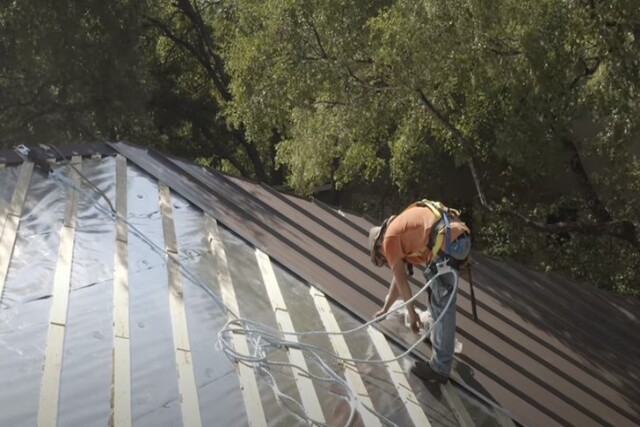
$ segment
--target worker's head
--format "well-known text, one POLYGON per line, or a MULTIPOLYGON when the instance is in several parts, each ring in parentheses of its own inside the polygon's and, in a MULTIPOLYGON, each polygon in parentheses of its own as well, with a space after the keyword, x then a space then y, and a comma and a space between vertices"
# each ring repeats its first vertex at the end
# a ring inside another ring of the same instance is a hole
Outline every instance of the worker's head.
POLYGON ((382 248, 382 244, 386 230, 388 225, 395 216, 391 216, 384 221, 381 226, 371 227, 369 234, 369 247, 371 260, 374 265, 381 267, 386 264, 386 259, 382 248))
POLYGON ((379 267, 383 265, 381 262, 381 258, 385 258, 381 251, 381 226, 371 227, 369 234, 369 248, 370 252, 371 260, 373 264, 379 267))

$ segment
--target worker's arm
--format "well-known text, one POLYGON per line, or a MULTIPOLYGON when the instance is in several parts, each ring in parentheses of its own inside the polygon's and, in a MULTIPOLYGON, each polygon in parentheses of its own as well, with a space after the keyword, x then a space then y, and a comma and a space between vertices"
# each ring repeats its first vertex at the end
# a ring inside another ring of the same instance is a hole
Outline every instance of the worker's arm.
MULTIPOLYGON (((393 277, 389 291, 383 307, 380 311, 375 314, 376 317, 385 314, 399 295, 405 301, 412 299, 412 292, 409 286, 405 262, 403 260, 396 263, 393 269, 393 277)), ((417 333, 420 325, 420 320, 415 310, 413 301, 406 306, 408 312, 410 325, 412 330, 417 333)))
MULTIPOLYGON (((412 292, 409 285, 406 266, 404 261, 396 263, 393 269, 393 276, 399 293, 403 300, 408 302, 412 297, 412 292)), ((420 320, 415 310, 413 301, 406 306, 408 312, 410 327, 414 332, 418 333, 420 326, 420 320)))
POLYGON ((381 310, 377 311, 373 317, 378 317, 383 315, 387 313, 393 304, 397 299, 399 295, 398 288, 395 277, 393 277, 390 286, 389 291, 385 299, 384 304, 381 310))

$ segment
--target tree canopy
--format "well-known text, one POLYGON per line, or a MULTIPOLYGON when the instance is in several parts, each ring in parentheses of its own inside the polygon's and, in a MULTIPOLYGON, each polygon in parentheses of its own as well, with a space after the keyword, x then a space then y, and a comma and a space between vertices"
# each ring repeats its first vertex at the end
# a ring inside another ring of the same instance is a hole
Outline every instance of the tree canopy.
POLYGON ((148 0, 90 1, 68 7, 35 0, 27 3, 10 2, 0 13, 0 139, 5 147, 29 141, 124 139, 155 146, 220 169, 274 184, 286 184, 300 195, 312 195, 317 187, 328 183, 343 196, 344 207, 376 215, 399 210, 412 199, 426 197, 464 205, 470 211, 476 246, 489 254, 572 275, 620 293, 640 295, 640 11, 632 0, 540 0, 532 3, 513 0, 392 1, 176 0, 170 3, 148 0))

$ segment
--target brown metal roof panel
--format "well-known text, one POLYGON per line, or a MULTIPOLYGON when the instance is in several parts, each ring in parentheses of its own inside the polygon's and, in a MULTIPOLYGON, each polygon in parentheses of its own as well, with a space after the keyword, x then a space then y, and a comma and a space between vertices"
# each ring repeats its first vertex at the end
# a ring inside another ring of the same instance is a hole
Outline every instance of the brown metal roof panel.
MULTIPOLYGON (((560 343, 563 348, 570 349, 581 360, 595 361, 593 348, 602 347, 604 341, 600 341, 597 329, 584 328, 584 323, 577 321, 571 317, 580 315, 574 312, 576 308, 566 309, 572 306, 570 302, 560 300, 556 295, 550 295, 540 290, 529 291, 525 289, 513 289, 517 287, 524 288, 523 282, 515 282, 509 270, 505 268, 495 268, 487 269, 486 265, 477 264, 474 277, 477 288, 487 293, 501 303, 496 308, 501 314, 516 313, 513 317, 515 327, 525 328, 530 331, 537 331, 547 342, 560 343)), ((613 347, 610 351, 625 345, 612 342, 613 347)), ((609 365, 608 360, 603 360, 601 366, 609 365)), ((627 359, 628 355, 621 353, 620 357, 627 359)))
MULTIPOLYGON (((636 369, 627 359, 623 348, 608 348, 602 344, 598 336, 580 325, 571 325, 567 321, 556 327, 549 327, 555 322, 563 322, 556 318, 556 313, 546 307, 541 308, 533 296, 522 297, 514 293, 498 293, 499 298, 495 300, 483 298, 483 292, 497 285, 503 290, 510 286, 503 281, 496 282, 496 270, 475 275, 479 301, 483 310, 483 304, 492 304, 492 310, 502 316, 517 319, 504 324, 490 322, 488 311, 480 310, 479 320, 484 321, 504 339, 512 341, 511 346, 506 346, 500 341, 494 341, 493 347, 496 351, 509 356, 509 360, 517 361, 518 365, 535 376, 535 381, 541 381, 552 393, 579 408, 585 413, 601 414, 605 421, 632 425, 640 422, 637 404, 638 386, 630 377, 636 369), (537 337, 537 342, 546 344, 535 346, 530 339, 531 335, 537 337), (554 353, 566 362, 558 362, 552 357, 554 353), (524 328, 529 334, 521 332, 524 328), (524 349, 528 354, 521 354, 524 349)), ((473 329, 471 321, 465 328, 463 320, 458 323, 463 333, 473 329)), ((477 332, 475 336, 487 337, 489 330, 477 332)), ((572 311, 563 310, 568 317, 573 316, 572 311)), ((485 292, 495 298, 496 292, 485 292)), ((474 353, 473 364, 477 361, 474 353)), ((519 286, 526 286, 524 281, 519 286)))
MULTIPOLYGON (((577 385, 598 398, 612 399, 612 405, 619 405, 624 411, 633 412, 634 404, 623 396, 629 392, 620 386, 620 381, 610 375, 608 371, 602 369, 592 364, 583 356, 578 354, 554 337, 537 328, 523 326, 522 318, 512 311, 501 302, 483 290, 481 284, 476 284, 476 296, 478 300, 478 321, 482 324, 488 324, 502 333, 508 333, 513 339, 518 347, 522 347, 538 360, 558 375, 577 385)), ((459 290, 461 295, 469 295, 463 290, 459 290)))
MULTIPOLYGON (((610 294, 590 285, 581 285, 558 277, 554 279, 542 272, 530 270, 512 263, 503 263, 510 270, 516 271, 525 283, 532 283, 542 287, 547 292, 555 295, 557 301, 566 304, 561 312, 565 318, 575 319, 576 323, 583 327, 588 326, 590 330, 597 328, 612 338, 623 339, 625 343, 630 344, 630 348, 640 351, 640 336, 634 333, 632 328, 618 328, 621 324, 630 320, 620 309, 610 303, 610 294), (586 319, 588 323, 584 323, 586 319)), ((635 324, 640 328, 640 322, 636 316, 635 324)))
MULTIPOLYGON (((572 369, 572 361, 592 356, 584 352, 585 346, 572 355, 570 339, 577 336, 589 346, 582 322, 565 322, 559 330, 549 329, 545 322, 550 318, 559 322, 555 311, 565 309, 552 299, 546 303, 535 303, 542 296, 535 289, 546 285, 537 284, 531 289, 531 278, 511 271, 501 271, 496 277, 483 266, 483 257, 479 257, 480 275, 483 291, 495 298, 483 306, 491 308, 480 314, 487 317, 493 316, 503 330, 489 324, 478 324, 471 321, 468 298, 463 281, 458 306, 460 316, 458 330, 466 345, 454 375, 478 390, 482 390, 512 412, 519 421, 539 425, 541 420, 551 424, 573 424, 578 421, 587 425, 606 424, 613 421, 624 424, 630 420, 611 412, 623 412, 632 417, 637 414, 627 396, 618 398, 613 394, 621 389, 607 375, 612 363, 602 360, 602 375, 585 373, 585 363, 576 363, 572 369), (607 384, 595 393, 588 390, 603 380, 607 384), (559 359, 553 355, 558 343, 562 344, 559 359), (612 408, 610 412, 605 406, 608 402, 612 408), (542 345, 547 341, 553 345, 542 345)), ((348 251, 354 248, 352 240, 358 234, 344 230, 344 221, 329 222, 328 217, 319 214, 303 215, 300 209, 304 204, 292 207, 292 200, 267 194, 265 190, 251 189, 248 182, 243 188, 220 176, 215 177, 200 168, 180 162, 172 162, 191 178, 162 164, 162 159, 150 160, 143 150, 122 146, 117 148, 162 180, 171 184, 174 189, 217 218, 236 232, 270 254, 275 259, 320 288, 362 318, 368 318, 386 294, 386 285, 372 283, 379 273, 367 274, 372 268, 367 256, 353 258, 348 251), (344 261, 345 257, 361 265, 356 267, 344 261), (338 249, 327 245, 325 240, 330 240, 338 249), (292 221, 287 215, 296 215, 296 221, 292 221)), ((629 387, 637 391, 637 385, 629 387)))
MULTIPOLYGON (((219 176, 235 184, 248 194, 256 198, 262 205, 264 209, 270 210, 290 222, 303 234, 329 246, 345 260, 349 260, 353 266, 368 275, 370 281, 358 282, 366 287, 376 282, 384 286, 386 293, 391 279, 390 269, 372 268, 367 247, 367 235, 355 228, 347 221, 333 215, 325 209, 304 199, 278 192, 265 185, 258 184, 247 180, 220 174, 219 176)), ((418 273, 409 281, 413 286, 413 292, 416 292, 424 286, 424 282, 418 273)), ((425 299, 417 302, 421 308, 426 307, 421 303, 425 299)))
MULTIPOLYGON (((640 391, 629 374, 633 373, 627 369, 629 365, 625 357, 610 351, 604 351, 596 338, 586 343, 581 340, 590 336, 582 331, 574 333, 567 330, 557 331, 544 327, 544 318, 540 319, 532 307, 530 314, 522 314, 520 303, 512 297, 506 299, 486 285, 487 281, 477 275, 478 279, 475 285, 478 298, 478 306, 506 322, 510 327, 507 331, 511 333, 520 333, 532 338, 551 353, 556 355, 614 390, 627 402, 634 402, 640 400, 640 391), (626 360, 621 363, 611 363, 620 357, 626 360), (532 313, 535 317, 528 321, 532 313)), ((594 390, 598 393, 604 393, 608 394, 611 390, 597 386, 594 390)))
MULTIPOLYGON (((611 312, 611 320, 601 321, 600 309, 606 310, 602 301, 598 304, 582 302, 579 296, 590 292, 587 288, 574 288, 571 292, 567 292, 558 284, 543 283, 535 274, 517 266, 509 268, 507 264, 497 262, 485 256, 475 270, 485 278, 486 285, 498 293, 510 297, 506 303, 518 309, 518 313, 525 319, 540 328, 566 341, 570 347, 582 350, 594 361, 609 353, 618 360, 616 365, 623 364, 626 369, 639 370, 637 363, 640 358, 640 344, 634 330, 638 330, 639 325, 630 328, 629 321, 611 312), (595 348, 602 349, 596 352, 595 348)), ((603 366, 611 365, 611 360, 605 357, 602 361, 603 366)))
MULTIPOLYGON (((271 227, 290 242, 296 245, 310 257, 334 272, 339 280, 353 287, 363 295, 367 295, 375 301, 379 302, 383 301, 386 294, 387 282, 374 271, 353 259, 348 255, 354 251, 342 247, 339 239, 318 226, 317 222, 291 211, 282 212, 264 201, 236 186, 221 175, 207 171, 203 168, 174 159, 173 163, 184 171, 197 179, 231 206, 243 207, 256 223, 263 227, 271 227)), ((267 193, 256 189, 256 193, 263 195, 267 193)))
POLYGON ((625 421, 629 423, 635 418, 628 407, 617 399, 617 393, 604 397, 601 390, 591 390, 589 385, 583 383, 584 377, 574 366, 568 365, 565 373, 547 361, 533 348, 524 347, 532 342, 516 334, 511 330, 500 331, 501 323, 491 323, 488 315, 479 324, 472 321, 470 312, 460 311, 457 321, 459 334, 464 338, 464 353, 473 360, 469 363, 476 369, 481 366, 490 367, 501 376, 509 381, 510 386, 533 393, 538 393, 546 398, 538 401, 566 420, 578 420, 585 417, 578 425, 605 425, 609 422, 615 424, 625 421))
POLYGON ((325 291, 328 284, 341 283, 335 289, 338 300, 348 306, 359 306, 363 312, 370 313, 376 310, 384 297, 369 293, 369 297, 356 290, 357 285, 334 267, 317 259, 313 254, 314 247, 310 248, 308 242, 301 242, 298 234, 287 228, 281 229, 279 225, 261 221, 264 215, 252 212, 248 209, 239 209, 238 205, 223 198, 211 190, 203 187, 192 178, 155 158, 149 157, 147 150, 124 144, 113 144, 115 149, 159 180, 167 184, 175 191, 231 229, 245 239, 266 252, 279 262, 288 267, 296 274, 325 291))
POLYGON ((288 211, 293 211, 305 216, 309 217, 332 233, 339 237, 347 244, 351 244, 353 249, 368 254, 366 236, 351 225, 341 221, 337 221, 335 216, 312 201, 288 194, 279 192, 266 185, 260 184, 256 184, 230 176, 225 177, 234 182, 247 191, 254 192, 253 194, 268 203, 270 201, 288 211), (258 189, 263 190, 267 194, 262 194, 258 189))

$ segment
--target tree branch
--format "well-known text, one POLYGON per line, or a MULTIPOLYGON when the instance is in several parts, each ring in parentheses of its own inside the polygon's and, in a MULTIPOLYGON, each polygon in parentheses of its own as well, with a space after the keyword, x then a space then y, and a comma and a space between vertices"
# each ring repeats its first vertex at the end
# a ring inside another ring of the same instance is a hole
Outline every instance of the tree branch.
POLYGON ((493 47, 486 47, 486 49, 495 54, 501 56, 511 57, 521 55, 522 53, 523 52, 517 49, 503 50, 493 47))
POLYGON ((598 69, 602 61, 600 58, 595 58, 596 62, 594 66, 589 67, 585 59, 581 58, 580 57, 580 61, 583 67, 583 72, 574 78, 570 85, 570 89, 574 89, 581 79, 591 77, 598 69))
MULTIPOLYGON (((346 70, 348 75, 359 84, 364 87, 378 91, 385 90, 394 90, 399 89, 383 82, 380 84, 371 83, 364 80, 357 75, 346 62, 341 60, 338 58, 329 56, 322 42, 321 37, 315 26, 311 20, 305 17, 305 21, 312 30, 317 47, 316 51, 319 55, 318 57, 308 56, 308 55, 302 58, 303 60, 314 61, 331 61, 335 63, 346 70)), ((354 58, 350 60, 359 64, 373 65, 374 63, 371 58, 361 59, 354 58)))
POLYGON ((582 234, 600 236, 611 236, 616 237, 629 243, 636 248, 640 249, 640 241, 638 238, 640 231, 640 225, 627 220, 622 220, 612 219, 606 222, 600 222, 596 223, 590 222, 561 222, 548 224, 533 220, 519 213, 506 209, 499 208, 492 211, 494 212, 509 216, 519 220, 526 225, 531 227, 539 231, 551 233, 572 232, 576 232, 582 234))
POLYGON ((202 47, 203 52, 206 56, 210 67, 214 68, 218 79, 220 80, 220 86, 222 88, 220 95, 227 101, 231 100, 231 95, 227 89, 230 80, 224 69, 224 63, 221 57, 218 55, 210 29, 205 24, 200 13, 195 9, 189 0, 177 0, 176 7, 191 21, 199 35, 198 40, 202 47))
POLYGON ((601 200, 592 184, 581 160, 576 144, 570 139, 563 136, 562 141, 563 145, 569 152, 571 156, 569 164, 572 171, 578 180, 578 184, 582 194, 585 196, 588 206, 595 218, 599 222, 609 222, 613 219, 601 200))
POLYGON ((206 53, 199 49, 191 43, 179 37, 164 23, 156 19, 149 16, 145 16, 145 19, 159 29, 165 37, 167 37, 177 45, 182 47, 192 54, 197 61, 202 65, 221 97, 227 101, 230 100, 230 95, 227 89, 217 74, 207 56, 206 53))
POLYGON ((551 224, 543 223, 532 219, 510 209, 491 205, 488 201, 483 190, 474 162, 472 152, 472 145, 441 111, 436 108, 422 90, 418 89, 417 91, 426 110, 444 127, 450 132, 463 148, 468 157, 467 165, 469 165, 481 206, 492 213, 509 216, 528 226, 540 231, 552 233, 567 232, 576 232, 584 234, 600 236, 609 235, 616 237, 629 243, 633 246, 640 249, 640 225, 627 220, 613 219, 602 204, 591 184, 582 165, 575 145, 571 142, 575 155, 572 166, 582 178, 583 192, 587 193, 590 207, 599 221, 590 223, 584 222, 562 222, 551 224))
POLYGON ((315 41, 315 47, 309 43, 310 46, 318 53, 320 57, 319 59, 327 59, 330 57, 327 53, 321 40, 320 35, 315 25, 310 17, 306 16, 306 14, 303 14, 302 19, 312 30, 315 41))
POLYGON ((214 146, 217 152, 222 154, 220 157, 229 161, 240 173, 244 177, 250 177, 251 175, 244 165, 241 163, 230 153, 226 144, 221 144, 217 142, 221 139, 219 137, 215 137, 210 131, 206 125, 200 124, 197 126, 202 134, 210 144, 214 146))
POLYGON ((312 103, 312 105, 316 106, 320 105, 337 106, 347 106, 348 104, 344 102, 339 101, 323 100, 317 100, 312 103))
POLYGON ((457 128, 438 110, 426 96, 422 90, 418 89, 417 91, 424 106, 427 110, 441 125, 447 129, 458 142, 462 147, 466 154, 468 154, 471 158, 471 142, 467 140, 457 128))

